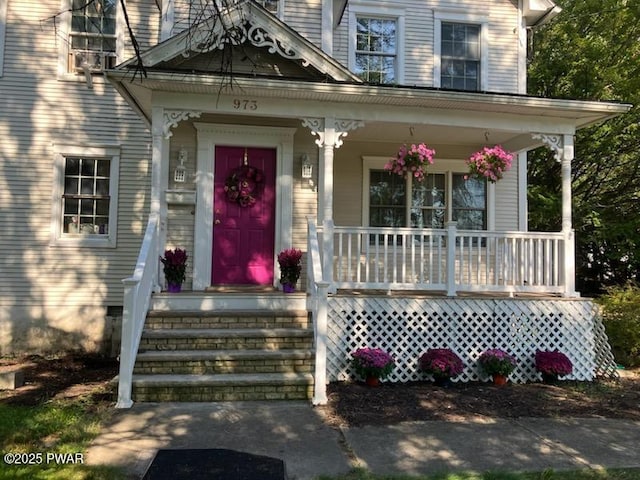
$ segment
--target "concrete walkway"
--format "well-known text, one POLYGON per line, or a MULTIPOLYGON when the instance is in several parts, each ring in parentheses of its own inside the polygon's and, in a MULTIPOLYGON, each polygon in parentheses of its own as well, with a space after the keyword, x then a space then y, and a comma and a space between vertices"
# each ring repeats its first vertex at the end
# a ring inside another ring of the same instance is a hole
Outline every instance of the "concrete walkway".
POLYGON ((130 409, 117 411, 110 423, 93 443, 86 456, 87 463, 123 466, 132 478, 141 478, 158 449, 223 448, 284 459, 289 480, 307 480, 322 475, 344 474, 357 465, 378 474, 430 474, 445 471, 532 471, 548 469, 571 469, 613 467, 640 467, 640 422, 603 419, 484 419, 468 423, 432 422, 411 422, 381 427, 371 426, 336 429, 327 425, 318 410, 305 402, 237 402, 233 403, 186 403, 136 404, 130 409))

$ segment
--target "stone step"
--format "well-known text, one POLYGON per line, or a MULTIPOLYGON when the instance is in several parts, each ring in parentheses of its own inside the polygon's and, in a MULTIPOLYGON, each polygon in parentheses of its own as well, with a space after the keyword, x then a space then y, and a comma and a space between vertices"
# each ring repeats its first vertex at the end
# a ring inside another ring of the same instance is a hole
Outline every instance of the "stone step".
POLYGON ((312 398, 313 392, 313 375, 306 373, 274 373, 270 374, 221 374, 187 375, 162 374, 158 375, 133 375, 133 400, 139 402, 192 401, 232 401, 255 400, 299 400, 312 398))
POLYGON ((216 374, 245 373, 313 373, 314 357, 312 349, 305 350, 199 350, 153 351, 138 353, 134 374, 216 374))
POLYGON ((296 328, 250 329, 194 329, 144 329, 140 343, 139 352, 154 350, 223 350, 254 349, 271 350, 294 349, 311 349, 313 342, 313 330, 296 328))
POLYGON ((305 310, 294 310, 290 311, 282 310, 224 310, 212 312, 208 311, 170 311, 154 310, 149 312, 145 325, 146 329, 161 329, 212 328, 221 329, 226 328, 230 329, 249 328, 300 328, 305 329, 310 327, 309 313, 305 310))

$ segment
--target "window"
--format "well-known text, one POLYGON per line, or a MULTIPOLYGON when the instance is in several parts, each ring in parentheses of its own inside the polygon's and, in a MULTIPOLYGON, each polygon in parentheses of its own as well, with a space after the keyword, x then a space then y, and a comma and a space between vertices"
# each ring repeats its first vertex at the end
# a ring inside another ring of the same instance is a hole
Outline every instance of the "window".
POLYGON ((117 40, 116 33, 117 17, 117 0, 73 0, 71 6, 71 19, 69 33, 69 53, 68 72, 84 72, 87 68, 92 72, 99 72, 106 68, 112 68, 116 62, 117 40))
POLYGON ((470 24, 442 22, 441 27, 441 87, 462 90, 478 91, 480 87, 480 26, 470 24))
POLYGON ((364 80, 371 83, 382 84, 396 83, 397 79, 396 72, 397 36, 397 27, 395 19, 391 19, 357 16, 356 23, 355 67, 354 72, 364 80))
POLYGON ((282 12, 281 13, 281 8, 282 0, 258 0, 256 1, 268 11, 274 15, 280 17, 282 12))
POLYGON ((5 48, 5 36, 7 17, 7 8, 8 0, 0 0, 0 78, 3 74, 4 52, 5 48))
POLYGON ((105 246, 115 246, 115 237, 117 202, 116 196, 119 153, 118 148, 87 148, 66 146, 59 148, 56 164, 57 181, 55 191, 53 233, 55 241, 101 244, 105 246))
POLYGON ((435 20, 434 31, 434 86, 444 88, 467 91, 483 91, 488 90, 488 31, 489 27, 488 18, 482 15, 435 11, 434 16, 435 20))
POLYGON ((369 173, 365 181, 365 200, 366 209, 364 222, 370 226, 383 227, 402 227, 407 226, 421 228, 444 228, 447 221, 456 221, 458 229, 471 230, 485 230, 487 226, 487 185, 485 180, 465 179, 465 173, 444 172, 427 174, 423 182, 414 182, 389 173, 381 168, 377 168, 376 161, 365 160, 365 172, 369 173))

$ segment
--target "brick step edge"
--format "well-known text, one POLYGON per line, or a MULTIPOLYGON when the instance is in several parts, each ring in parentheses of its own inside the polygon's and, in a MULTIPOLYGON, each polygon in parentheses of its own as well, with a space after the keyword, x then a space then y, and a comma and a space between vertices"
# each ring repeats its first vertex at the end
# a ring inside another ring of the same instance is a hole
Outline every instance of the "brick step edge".
POLYGON ((210 374, 200 375, 178 374, 133 374, 133 387, 218 387, 263 386, 313 385, 313 375, 308 373, 266 373, 262 374, 210 374))
POLYGON ((144 329, 142 336, 144 338, 245 338, 271 338, 294 337, 306 337, 313 336, 313 329, 307 328, 284 328, 262 329, 258 328, 224 329, 144 329))
POLYGON ((309 312, 305 310, 218 310, 212 311, 190 310, 150 310, 147 315, 148 319, 157 318, 192 317, 207 318, 243 317, 278 318, 276 317, 308 318, 309 312))
POLYGON ((308 349, 291 349, 289 350, 187 350, 151 351, 139 352, 135 362, 153 361, 184 362, 195 361, 220 360, 268 360, 309 359, 314 357, 313 351, 308 349))

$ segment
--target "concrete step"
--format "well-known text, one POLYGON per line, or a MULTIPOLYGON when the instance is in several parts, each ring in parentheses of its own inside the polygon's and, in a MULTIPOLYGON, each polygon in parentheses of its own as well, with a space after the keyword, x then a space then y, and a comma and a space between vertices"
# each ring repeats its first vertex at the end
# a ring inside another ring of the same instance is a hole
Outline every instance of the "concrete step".
POLYGON ((264 329, 283 328, 300 328, 305 329, 311 326, 307 310, 225 310, 213 312, 205 311, 168 311, 156 310, 149 312, 145 325, 145 329, 183 329, 192 328, 209 329, 213 328, 218 329, 260 328, 264 329))
POLYGON ((139 352, 133 374, 196 374, 265 373, 312 373, 314 362, 313 351, 309 349, 303 350, 290 349, 292 350, 188 350, 162 351, 139 352))
POLYGON ((231 401, 254 400, 296 400, 313 398, 313 375, 306 373, 278 373, 266 374, 224 374, 186 375, 169 374, 149 375, 133 375, 133 399, 140 402, 193 401, 231 401))
POLYGON ((144 329, 138 351, 143 352, 153 350, 220 350, 255 349, 273 350, 290 349, 311 349, 313 342, 313 333, 312 329, 288 328, 260 329, 194 329, 144 329))

